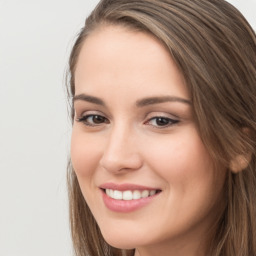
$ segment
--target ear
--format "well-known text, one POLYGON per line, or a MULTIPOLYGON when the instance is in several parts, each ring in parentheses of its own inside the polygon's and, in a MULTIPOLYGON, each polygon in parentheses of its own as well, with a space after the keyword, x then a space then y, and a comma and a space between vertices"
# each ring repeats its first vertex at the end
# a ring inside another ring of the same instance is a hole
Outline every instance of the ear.
MULTIPOLYGON (((252 154, 251 150, 245 146, 244 139, 244 137, 237 141, 240 141, 240 148, 244 148, 244 153, 240 154, 239 154, 230 161, 230 165, 229 166, 230 170, 234 173, 238 173, 238 172, 242 171, 247 168, 251 160, 252 154)), ((251 133, 249 129, 244 127, 245 128, 242 128, 243 135, 247 137, 251 137, 251 133)))
POLYGON ((236 156, 233 160, 232 159, 229 166, 230 170, 234 173, 237 173, 245 169, 249 165, 251 158, 251 153, 247 153, 246 155, 240 155, 236 156))

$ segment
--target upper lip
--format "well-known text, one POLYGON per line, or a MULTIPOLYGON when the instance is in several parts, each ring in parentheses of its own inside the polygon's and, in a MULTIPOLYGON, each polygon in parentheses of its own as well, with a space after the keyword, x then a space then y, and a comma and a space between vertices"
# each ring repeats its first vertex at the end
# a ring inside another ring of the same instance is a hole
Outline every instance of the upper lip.
POLYGON ((105 183, 99 186, 102 189, 109 189, 121 191, 134 190, 160 190, 159 188, 155 188, 141 185, 125 183, 121 184, 109 183, 105 183))

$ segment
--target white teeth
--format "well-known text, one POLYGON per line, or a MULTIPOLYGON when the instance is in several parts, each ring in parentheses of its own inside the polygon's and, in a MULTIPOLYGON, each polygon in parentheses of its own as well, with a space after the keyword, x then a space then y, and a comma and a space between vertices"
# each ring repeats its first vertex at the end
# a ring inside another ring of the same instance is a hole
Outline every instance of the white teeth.
POLYGON ((122 199, 125 200, 132 200, 133 199, 133 195, 132 191, 125 191, 121 194, 123 194, 122 199))
POLYGON ((136 190, 134 191, 133 192, 133 199, 140 199, 141 197, 141 192, 137 190, 136 190))
POLYGON ((149 191, 148 190, 144 190, 141 195, 144 199, 145 198, 149 196, 149 191))
POLYGON ((145 190, 141 191, 137 190, 131 191, 132 190, 122 191, 114 190, 110 189, 106 189, 105 191, 108 196, 114 199, 119 200, 134 200, 144 198, 155 195, 156 194, 156 190, 145 190))
POLYGON ((109 196, 110 195, 113 199, 114 197, 114 190, 109 190, 110 192, 109 196))
POLYGON ((121 191, 115 190, 114 189, 113 198, 118 200, 119 198, 119 200, 122 199, 123 194, 122 196, 123 193, 121 191))

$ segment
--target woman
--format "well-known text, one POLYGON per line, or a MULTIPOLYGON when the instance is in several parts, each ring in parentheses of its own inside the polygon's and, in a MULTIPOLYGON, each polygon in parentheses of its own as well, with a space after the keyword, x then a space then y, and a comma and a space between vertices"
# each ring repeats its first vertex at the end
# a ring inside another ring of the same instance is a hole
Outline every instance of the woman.
POLYGON ((70 58, 70 91, 72 99, 72 115, 73 125, 69 179, 70 212, 72 235, 76 255, 133 255, 137 256, 174 255, 231 256, 256 255, 256 169, 255 164, 256 106, 256 40, 255 33, 244 18, 233 6, 222 0, 140 0, 102 0, 89 17, 73 48, 70 58))

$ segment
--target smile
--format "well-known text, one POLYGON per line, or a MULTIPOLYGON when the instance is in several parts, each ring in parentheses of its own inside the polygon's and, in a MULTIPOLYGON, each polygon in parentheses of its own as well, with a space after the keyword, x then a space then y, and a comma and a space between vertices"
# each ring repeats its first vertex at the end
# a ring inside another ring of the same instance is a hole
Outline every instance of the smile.
POLYGON ((154 195, 159 191, 157 190, 142 190, 144 191, 134 190, 135 191, 130 190, 122 191, 110 189, 106 189, 105 192, 107 196, 113 199, 118 200, 128 200, 126 201, 133 200, 137 200, 142 198, 146 198, 154 195))
POLYGON ((157 196, 162 192, 162 190, 143 186, 131 184, 119 184, 107 183, 100 186, 100 188, 102 195, 103 201, 106 207, 110 210, 115 212, 126 213, 132 212, 137 210, 149 204, 154 201, 157 196))

